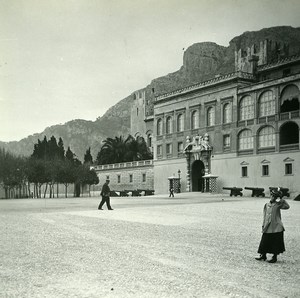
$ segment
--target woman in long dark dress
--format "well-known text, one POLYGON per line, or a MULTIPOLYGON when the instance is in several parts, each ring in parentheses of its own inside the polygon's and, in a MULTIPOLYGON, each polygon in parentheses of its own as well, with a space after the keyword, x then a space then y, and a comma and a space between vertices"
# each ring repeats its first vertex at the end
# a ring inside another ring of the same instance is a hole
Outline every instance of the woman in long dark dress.
POLYGON ((270 202, 264 205, 263 213, 264 217, 263 216, 262 236, 258 250, 260 256, 254 259, 259 260, 266 260, 267 258, 266 254, 269 253, 273 254, 272 260, 268 260, 269 263, 273 263, 277 262, 277 255, 285 251, 284 238, 284 232, 285 230, 281 220, 281 209, 289 209, 290 207, 288 203, 282 197, 282 191, 276 190, 271 192, 271 197, 270 202))

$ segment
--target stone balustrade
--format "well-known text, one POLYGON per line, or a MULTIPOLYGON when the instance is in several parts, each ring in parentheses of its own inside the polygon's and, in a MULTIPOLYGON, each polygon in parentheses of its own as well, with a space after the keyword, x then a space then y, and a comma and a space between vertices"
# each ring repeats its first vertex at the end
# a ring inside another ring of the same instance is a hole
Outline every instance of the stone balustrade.
POLYGON ((93 166, 92 168, 97 171, 101 171, 102 170, 104 171, 114 169, 132 168, 139 167, 148 166, 153 165, 153 160, 144 160, 140 161, 126 162, 121 163, 109 164, 93 166))

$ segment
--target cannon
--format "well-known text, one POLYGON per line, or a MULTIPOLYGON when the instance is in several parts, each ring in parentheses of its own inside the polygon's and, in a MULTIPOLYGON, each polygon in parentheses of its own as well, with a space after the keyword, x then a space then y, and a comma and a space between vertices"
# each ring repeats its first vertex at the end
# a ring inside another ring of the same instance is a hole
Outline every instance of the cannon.
POLYGON ((154 190, 144 189, 139 189, 136 191, 141 192, 139 193, 145 196, 154 195, 154 190))
MULTIPOLYGON (((289 188, 287 188, 279 187, 280 191, 281 191, 283 196, 290 197, 289 190, 289 188)), ((278 190, 278 187, 269 187, 270 192, 275 191, 273 190, 278 190)))
POLYGON ((131 196, 141 196, 141 193, 137 190, 127 190, 123 191, 126 192, 128 196, 129 195, 131 194, 131 196))
POLYGON ((120 191, 120 196, 123 197, 128 197, 128 193, 125 191, 120 191))
POLYGON ((264 188, 250 187, 245 187, 245 189, 250 190, 252 190, 252 195, 250 196, 255 197, 253 196, 258 197, 260 196, 265 197, 264 190, 264 188))
POLYGON ((145 192, 145 196, 150 195, 154 195, 154 190, 148 189, 146 189, 145 192))
POLYGON ((224 190, 230 190, 230 196, 239 196, 237 195, 243 196, 242 189, 243 191, 243 188, 233 187, 223 187, 224 190))
POLYGON ((111 190, 110 193, 110 197, 116 197, 120 196, 118 193, 118 192, 111 190))

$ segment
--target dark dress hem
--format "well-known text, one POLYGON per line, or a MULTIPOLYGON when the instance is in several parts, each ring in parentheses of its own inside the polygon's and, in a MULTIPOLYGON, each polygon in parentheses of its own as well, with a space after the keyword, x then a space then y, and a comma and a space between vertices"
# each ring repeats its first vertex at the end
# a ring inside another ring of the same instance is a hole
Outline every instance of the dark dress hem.
POLYGON ((263 254, 269 253, 274 254, 279 254, 284 252, 285 250, 284 237, 284 232, 282 231, 283 232, 273 233, 263 233, 262 236, 260 244, 258 249, 258 253, 263 254))

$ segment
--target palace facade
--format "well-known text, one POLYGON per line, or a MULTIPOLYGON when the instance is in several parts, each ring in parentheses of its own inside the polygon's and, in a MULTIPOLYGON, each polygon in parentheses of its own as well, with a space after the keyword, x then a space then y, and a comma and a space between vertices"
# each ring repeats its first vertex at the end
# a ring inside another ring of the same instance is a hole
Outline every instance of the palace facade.
MULTIPOLYGON (((133 104, 131 114, 131 134, 135 136, 140 135, 145 138, 154 155, 153 161, 147 163, 145 170, 141 167, 127 169, 112 165, 106 167, 96 166, 100 180, 108 176, 117 181, 111 185, 113 189, 120 189, 124 182, 127 188, 143 188, 133 182, 142 180, 149 187, 153 186, 156 194, 167 193, 169 189, 169 177, 180 177, 180 188, 181 192, 200 191, 224 192, 223 187, 263 187, 268 196, 270 187, 288 187, 292 196, 300 193, 299 177, 300 173, 300 157, 299 138, 300 116, 299 106, 300 92, 300 56, 288 56, 288 46, 276 44, 266 40, 255 46, 235 52, 235 72, 217 76, 209 80, 156 97, 154 88, 146 88, 133 93, 133 104), (213 180, 213 184, 207 185, 213 180)), ((244 195, 251 194, 250 190, 244 190, 244 195)))
MULTIPOLYGON (((153 167, 154 187, 156 193, 166 193, 168 189, 168 177, 181 175, 181 191, 203 191, 205 187, 205 177, 216 176, 217 185, 215 191, 222 192, 224 187, 232 186, 241 187, 263 187, 268 195, 269 187, 279 186, 289 188, 291 193, 300 194, 299 180, 300 166, 299 134, 300 118, 299 110, 300 86, 300 56, 287 56, 287 49, 284 44, 280 53, 274 60, 274 45, 269 41, 264 41, 257 47, 253 46, 245 51, 240 50, 235 53, 235 72, 218 76, 210 80, 156 97, 149 95, 146 90, 140 90, 134 93, 134 104, 132 110, 132 134, 145 136, 154 153, 153 167)), ((276 44, 277 53, 281 45, 276 44)))

